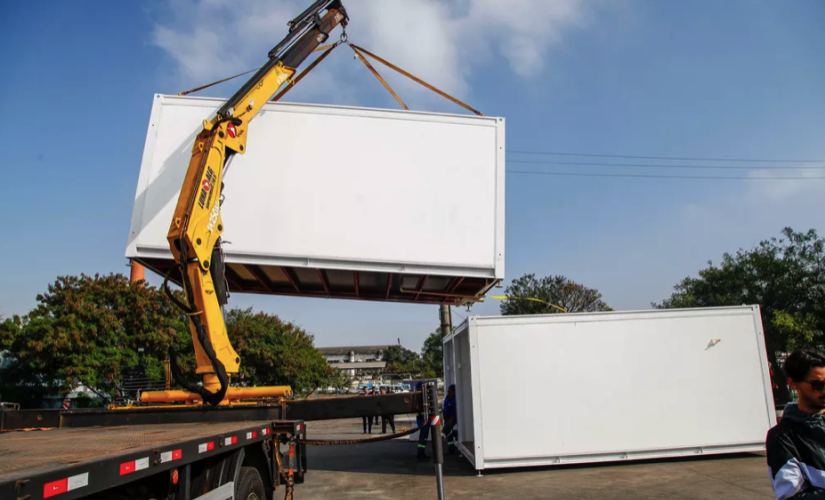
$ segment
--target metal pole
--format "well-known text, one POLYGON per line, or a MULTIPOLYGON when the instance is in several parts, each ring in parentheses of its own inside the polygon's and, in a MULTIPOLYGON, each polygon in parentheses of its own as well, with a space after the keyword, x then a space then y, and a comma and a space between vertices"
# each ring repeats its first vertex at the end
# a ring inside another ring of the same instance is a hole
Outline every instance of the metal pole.
MULTIPOLYGON (((433 454, 433 459, 435 467, 437 486, 437 496, 438 500, 444 500, 443 475, 443 445, 441 437, 442 422, 438 410, 438 405, 437 382, 429 385, 428 392, 432 414, 435 418, 432 420, 431 431, 433 454)), ((450 334, 452 328, 451 309, 449 304, 441 304, 439 313, 442 338, 450 334)))
POLYGON ((428 385, 428 398, 430 403, 431 417, 430 415, 432 445, 437 485, 437 496, 438 500, 444 500, 443 475, 443 445, 441 437, 441 418, 438 412, 438 406, 437 383, 432 383, 428 385))

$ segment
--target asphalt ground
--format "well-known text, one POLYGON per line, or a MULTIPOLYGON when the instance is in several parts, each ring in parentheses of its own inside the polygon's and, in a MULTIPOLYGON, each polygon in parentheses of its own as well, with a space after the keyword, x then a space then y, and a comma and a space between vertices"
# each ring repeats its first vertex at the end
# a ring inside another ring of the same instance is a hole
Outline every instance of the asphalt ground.
MULTIPOLYGON (((705 457, 641 461, 606 464, 528 468, 486 471, 479 477, 467 460, 459 456, 445 456, 444 473, 445 498, 450 499, 468 498, 489 499, 558 499, 573 500, 596 499, 634 500, 645 499, 719 499, 740 500, 773 499, 764 455, 740 454, 705 457)), ((311 446, 308 450, 308 472, 305 483, 296 487, 295 500, 366 499, 436 499, 435 469, 431 461, 421 462, 416 460, 417 445, 406 437, 383 442, 342 446, 311 446)), ((308 423, 309 439, 351 439, 363 437, 361 419, 308 423)), ((415 424, 410 416, 397 416, 396 427, 411 427, 415 424)), ((373 435, 380 432, 380 424, 373 428, 373 435)))

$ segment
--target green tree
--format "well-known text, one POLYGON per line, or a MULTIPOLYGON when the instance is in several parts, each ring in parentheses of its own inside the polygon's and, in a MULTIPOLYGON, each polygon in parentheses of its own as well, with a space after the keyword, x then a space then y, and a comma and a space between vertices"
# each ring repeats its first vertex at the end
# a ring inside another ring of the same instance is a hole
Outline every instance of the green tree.
POLYGON ((443 339, 444 337, 439 326, 435 332, 431 333, 424 342, 421 355, 422 361, 426 368, 437 377, 444 378, 443 353, 443 339))
POLYGON ((241 358, 239 378, 241 384, 248 386, 290 385, 297 397, 303 397, 319 387, 324 387, 334 375, 334 369, 330 367, 323 356, 314 346, 314 337, 302 329, 273 315, 261 312, 256 313, 250 309, 233 309, 228 312, 226 320, 229 339, 241 358))
POLYGON ((675 292, 661 303, 652 305, 659 308, 678 308, 724 306, 747 304, 760 305, 767 346, 767 355, 773 367, 774 398, 779 402, 789 401, 788 389, 777 361, 782 355, 798 348, 809 348, 821 350, 825 347, 825 248, 825 239, 819 237, 814 229, 804 233, 785 227, 781 237, 762 241, 752 250, 739 249, 735 254, 725 253, 719 265, 708 262, 708 267, 699 271, 698 276, 685 278, 674 287, 675 292))
POLYGON ((602 301, 602 296, 599 291, 579 284, 563 276, 550 276, 538 279, 532 274, 526 274, 521 277, 512 281, 505 291, 505 295, 510 298, 501 303, 500 308, 501 315, 544 314, 562 312, 552 305, 560 307, 568 312, 581 312, 612 311, 610 307, 602 301))
MULTIPOLYGON (((8 318, 0 324, 0 350, 9 350, 12 360, 0 373, 0 384, 8 390, 13 387, 28 394, 28 400, 33 401, 46 394, 66 394, 81 383, 102 394, 115 396, 124 375, 139 363, 138 348, 143 348, 147 375, 160 379, 164 372, 162 360, 166 358, 169 347, 175 344, 184 352, 191 352, 191 339, 185 315, 181 314, 161 291, 142 282, 131 284, 124 275, 110 274, 105 276, 63 276, 48 286, 48 291, 37 296, 37 306, 26 315, 8 318)), ((192 369, 194 356, 190 354, 180 359, 182 367, 192 369)))
POLYGON ((408 374, 415 377, 422 376, 433 376, 431 371, 425 366, 417 352, 410 350, 399 345, 392 345, 388 347, 386 359, 387 361, 386 371, 390 373, 401 374, 408 374))
POLYGON ((347 388, 351 383, 351 379, 343 371, 336 369, 332 369, 327 379, 323 385, 327 387, 331 387, 337 391, 341 391, 347 388))

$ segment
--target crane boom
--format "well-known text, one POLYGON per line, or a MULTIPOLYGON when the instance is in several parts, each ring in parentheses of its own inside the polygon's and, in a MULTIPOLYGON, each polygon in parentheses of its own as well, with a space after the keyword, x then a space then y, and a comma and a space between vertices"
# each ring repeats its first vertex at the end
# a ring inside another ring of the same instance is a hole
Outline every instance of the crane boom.
MULTIPOLYGON (((172 272, 180 271, 186 302, 182 303, 170 293, 165 279, 164 288, 176 304, 188 313, 197 363, 196 373, 203 376, 203 387, 186 384, 172 353, 172 368, 178 381, 186 385, 192 397, 212 405, 227 404, 234 398, 239 399, 242 393, 229 387, 229 377, 239 371, 240 359, 229 341, 221 307, 226 303, 226 296, 220 239, 224 229, 221 212, 224 171, 234 155, 245 153, 248 125, 281 85, 294 75, 298 66, 321 44, 325 42, 334 28, 340 24, 345 28, 348 17, 340 0, 318 0, 290 23, 289 35, 269 52, 269 59, 220 109, 210 121, 204 121, 202 130, 195 139, 190 160, 167 237, 175 262, 172 272)), ((279 387, 258 393, 271 396, 290 395, 289 387, 279 387)), ((158 401, 162 394, 143 393, 142 401, 158 401)))

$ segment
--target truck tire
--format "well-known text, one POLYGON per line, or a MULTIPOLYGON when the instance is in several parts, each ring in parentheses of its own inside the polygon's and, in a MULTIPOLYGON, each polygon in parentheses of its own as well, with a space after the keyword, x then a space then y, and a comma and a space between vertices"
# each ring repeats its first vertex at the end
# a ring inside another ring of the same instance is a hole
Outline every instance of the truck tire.
POLYGON ((238 482, 235 489, 237 500, 266 500, 264 485, 261 476, 255 467, 242 467, 239 473, 238 482))

